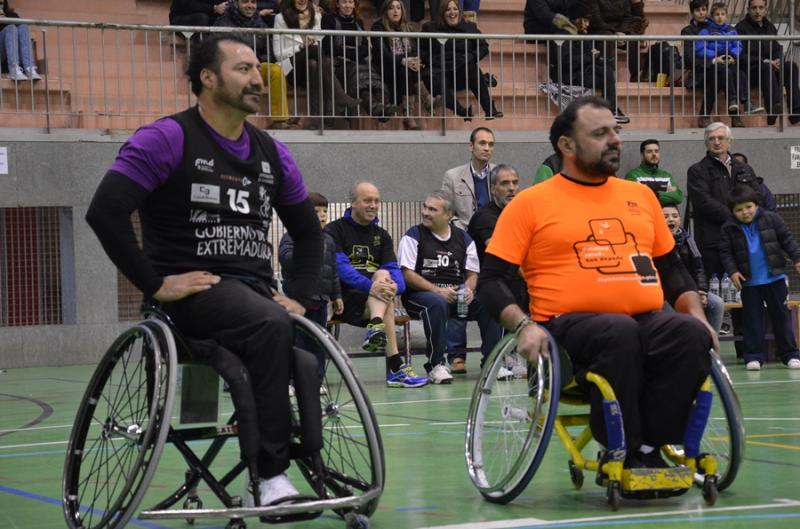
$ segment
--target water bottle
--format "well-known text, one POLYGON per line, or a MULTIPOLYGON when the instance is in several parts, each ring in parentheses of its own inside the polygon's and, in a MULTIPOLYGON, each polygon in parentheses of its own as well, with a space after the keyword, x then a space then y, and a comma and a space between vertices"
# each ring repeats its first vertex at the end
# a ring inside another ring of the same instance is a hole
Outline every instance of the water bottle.
POLYGON ((727 303, 733 302, 730 298, 731 282, 727 273, 724 273, 720 282, 720 287, 721 296, 724 302, 727 303))
POLYGON ((467 318, 468 314, 469 306, 467 300, 466 287, 462 284, 459 288, 457 298, 457 317, 462 320, 467 318))
POLYGON ((720 283, 718 277, 714 272, 711 276, 709 283, 709 292, 718 296, 720 295, 720 283))
POLYGON ((740 303, 740 298, 739 294, 740 292, 736 287, 733 282, 734 281, 730 281, 729 296, 730 302, 733 303, 740 303))

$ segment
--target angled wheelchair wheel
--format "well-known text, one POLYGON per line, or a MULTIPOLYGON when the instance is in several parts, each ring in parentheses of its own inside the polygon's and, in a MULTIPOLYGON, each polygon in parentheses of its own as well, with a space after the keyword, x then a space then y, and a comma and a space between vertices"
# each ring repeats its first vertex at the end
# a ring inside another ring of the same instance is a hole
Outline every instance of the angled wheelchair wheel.
MULTIPOLYGON (((331 335, 314 323, 295 315, 296 331, 304 333, 320 344, 326 352, 326 364, 320 399, 322 414, 323 447, 320 456, 324 474, 322 495, 331 498, 368 495, 369 499, 358 509, 358 513, 369 516, 376 510, 385 481, 385 466, 382 442, 373 409, 360 382, 356 376, 346 353, 331 335)), ((311 468, 305 467, 303 471, 310 483, 314 486, 311 468)), ((343 511, 339 515, 345 516, 349 512, 343 511)))
MULTIPOLYGON (((744 457, 744 445, 745 434, 741 408, 728 373, 718 354, 712 353, 711 367, 712 389, 713 393, 711 413, 701 443, 701 452, 708 453, 715 456, 718 468, 717 477, 717 489, 722 492, 732 484, 738 472, 739 467, 744 457)), ((703 486, 704 477, 697 474, 696 479, 698 486, 703 486)))
POLYGON ((540 358, 537 364, 528 364, 527 360, 516 352, 516 335, 509 335, 499 342, 487 359, 473 393, 467 422, 465 454, 470 479, 484 497, 494 503, 508 503, 517 497, 530 482, 544 457, 556 417, 560 390, 560 376, 558 350, 551 337, 549 358, 540 358), (526 367, 528 377, 497 380, 499 369, 515 365, 526 367))
POLYGON ((177 361, 174 340, 167 326, 160 321, 148 320, 129 328, 114 342, 96 368, 79 408, 68 445, 63 480, 63 507, 67 525, 71 529, 123 528, 136 510, 156 469, 169 429, 169 419, 174 401, 177 361))

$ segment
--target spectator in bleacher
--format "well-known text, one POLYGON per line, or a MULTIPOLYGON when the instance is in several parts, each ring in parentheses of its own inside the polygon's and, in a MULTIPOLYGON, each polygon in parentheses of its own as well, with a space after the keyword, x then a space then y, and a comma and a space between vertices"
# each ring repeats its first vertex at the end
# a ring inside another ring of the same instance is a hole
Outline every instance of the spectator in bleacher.
POLYGON ((744 153, 735 153, 731 154, 732 158, 737 160, 745 164, 749 164, 749 161, 747 157, 744 153))
MULTIPOLYGON (((418 93, 421 100, 423 115, 442 105, 442 96, 438 95, 432 99, 424 81, 431 73, 418 54, 417 39, 394 37, 376 37, 372 38, 372 58, 374 67, 382 76, 388 88, 391 105, 401 106, 404 115, 403 126, 406 130, 416 130, 420 128, 413 116, 413 107, 409 99, 418 93)), ((378 18, 371 27, 371 31, 409 32, 410 28, 405 5, 401 0, 389 0, 383 4, 378 18)))
POLYGON ((216 0, 173 0, 170 7, 169 16, 170 25, 181 26, 205 27, 212 26, 216 18, 224 14, 228 3, 227 0, 220 1, 216 0))
MULTIPOLYGON (((271 61, 269 37, 265 34, 240 34, 242 38, 250 43, 261 63, 260 68, 265 87, 268 93, 270 104, 270 115, 273 128, 288 128, 292 122, 288 115, 288 106, 286 80, 281 66, 271 61)), ((214 21, 214 26, 261 29, 268 27, 258 12, 256 0, 231 0, 227 5, 226 11, 214 21)))
MULTIPOLYGON (((699 90, 703 90, 703 102, 699 112, 698 127, 703 129, 711 123, 710 114, 716 102, 717 90, 704 90, 707 80, 709 85, 714 87, 725 86, 727 79, 721 65, 713 64, 703 58, 695 58, 695 45, 696 41, 686 40, 683 44, 683 62, 684 70, 683 83, 685 87, 699 90)), ((708 0, 691 0, 689 4, 690 18, 689 24, 681 29, 681 35, 690 36, 699 35, 700 31, 708 25, 708 0)), ((737 116, 736 120, 740 121, 737 116)))
POLYGON ((559 31, 563 31, 570 34, 577 34, 577 29, 569 19, 567 11, 570 0, 526 0, 523 24, 525 34, 537 35, 538 34, 553 34, 559 31))
POLYGON ((274 25, 274 19, 279 10, 279 0, 257 0, 257 6, 258 12, 267 27, 272 28, 274 25))
MULTIPOLYGON (((787 103, 790 107, 789 122, 794 125, 800 122, 800 80, 798 67, 794 62, 785 59, 781 43, 776 40, 743 40, 743 49, 740 64, 742 75, 749 76, 750 86, 759 88, 767 107, 768 114, 767 121, 769 125, 775 124, 778 115, 783 113, 783 91, 785 87, 787 103)), ((748 0, 748 12, 745 18, 736 25, 736 31, 741 35, 755 35, 774 36, 778 34, 776 26, 766 17, 767 9, 767 0, 748 0)))
MULTIPOLYGON (((736 38, 731 40, 695 41, 695 61, 705 61, 707 66, 705 74, 711 74, 704 84, 707 101, 711 99, 710 92, 714 92, 712 97, 716 99, 716 93, 724 84, 728 105, 727 109, 732 118, 732 126, 737 127, 745 126, 738 117, 740 113, 751 114, 765 111, 763 107, 754 106, 750 103, 746 77, 739 70, 738 63, 742 48, 742 42, 736 38)), ((726 4, 722 2, 717 2, 711 5, 710 16, 706 25, 699 31, 698 35, 725 36, 737 36, 736 30, 727 23, 728 9, 726 4)), ((710 112, 710 105, 704 105, 700 115, 707 116, 710 112)))
MULTIPOLYGON (((339 315, 343 312, 344 306, 339 278, 337 270, 335 242, 330 234, 323 231, 324 249, 322 267, 317 277, 318 283, 310 303, 306 308, 305 317, 325 328, 328 320, 328 302, 332 303, 334 315, 339 315)), ((281 238, 279 246, 279 261, 281 266, 282 284, 285 295, 293 299, 297 292, 303 290, 302 286, 297 284, 304 279, 295 276, 293 259, 294 255, 294 241, 288 232, 281 238)), ((315 340, 305 340, 302 333, 296 333, 297 345, 310 351, 317 357, 320 377, 324 377, 325 363, 325 353, 315 340)), ((315 211, 323 229, 328 221, 328 200, 321 194, 314 192, 309 192, 309 198, 314 206, 315 211)))
MULTIPOLYGON (((350 36, 330 35, 323 48, 323 52, 329 55, 333 62, 335 75, 350 96, 360 99, 363 108, 368 115, 378 117, 379 121, 386 122, 388 118, 396 113, 396 107, 389 102, 385 86, 379 75, 372 67, 370 60, 370 44, 368 36, 350 36)), ((364 24, 360 16, 358 0, 333 0, 331 4, 331 13, 322 15, 321 28, 325 30, 364 31, 364 24)))
MULTIPOLYGON (((475 39, 471 40, 454 38, 446 41, 442 46, 438 39, 423 39, 421 43, 421 59, 431 61, 432 78, 424 81, 433 83, 428 87, 432 95, 444 95, 445 105, 467 121, 471 120, 473 115, 472 106, 465 107, 458 101, 455 91, 468 88, 477 99, 485 114, 485 119, 503 118, 503 114, 491 99, 487 77, 478 67, 479 61, 489 53, 489 45, 485 39, 475 39)), ((423 24, 422 32, 447 33, 458 35, 481 33, 475 23, 465 21, 457 0, 448 0, 442 3, 436 18, 423 24)))
MULTIPOLYGON (((422 222, 408 230, 398 245, 398 260, 406 285, 403 301, 409 315, 421 319, 426 337, 426 352, 429 360, 425 365, 429 381, 435 384, 451 383, 453 378, 446 365, 448 319, 456 318, 463 322, 478 321, 481 337, 481 350, 484 360, 502 336, 502 329, 482 306, 474 294, 480 268, 475 242, 465 231, 452 224, 453 212, 452 195, 443 189, 428 194, 422 207, 422 222), (465 313, 458 314, 460 301, 468 304, 465 313)), ((498 378, 509 378, 514 374, 506 369, 498 378)), ((463 367, 463 357, 459 361, 463 367)))
POLYGON ((732 158, 729 153, 733 138, 730 127, 720 122, 714 122, 705 128, 704 137, 707 154, 702 160, 689 167, 687 175, 688 206, 686 217, 693 219, 693 234, 703 258, 704 268, 707 274, 717 274, 720 278, 725 271, 720 260, 719 249, 721 225, 732 216, 727 204, 732 189, 738 185, 746 185, 761 193, 761 206, 773 212, 776 208, 774 198, 759 176, 757 177, 751 166, 732 158))
MULTIPOLYGON (((414 22, 418 22, 424 19, 425 15, 425 6, 426 0, 407 0, 407 6, 409 9, 409 18, 414 22)), ((435 19, 440 10, 440 0, 427 0, 431 20, 435 19)))
MULTIPOLYGON (((272 51, 276 59, 280 64, 288 80, 306 88, 312 118, 307 125, 311 130, 319 128, 322 115, 356 115, 359 101, 348 95, 333 73, 332 60, 320 50, 320 38, 316 36, 287 33, 275 33, 272 37, 273 46, 272 51)), ((321 30, 321 17, 313 3, 308 0, 285 0, 280 13, 276 15, 274 28, 278 30, 297 29, 321 30)))
MULTIPOLYGON (((582 86, 589 89, 602 91, 603 97, 612 105, 617 123, 625 124, 631 121, 617 106, 615 64, 613 60, 601 53, 595 41, 585 40, 563 41, 559 47, 554 40, 549 42, 549 75, 554 82, 567 85, 582 86)), ((590 27, 589 10, 582 0, 573 0, 568 7, 568 16, 580 35, 588 34, 590 27)), ((559 31, 563 34, 564 30, 559 31)))
POLYGON ((800 352, 793 332, 790 313, 787 306, 788 286, 785 273, 788 255, 795 270, 800 274, 800 247, 779 214, 759 208, 761 198, 758 193, 748 186, 737 186, 730 194, 728 204, 733 214, 723 225, 720 248, 722 262, 735 287, 741 291, 742 313, 744 324, 743 340, 746 369, 757 371, 766 360, 767 348, 764 325, 764 304, 771 321, 778 353, 783 363, 790 369, 800 369, 800 352))
POLYGON ((345 211, 344 216, 327 225, 325 229, 333 238, 336 244, 337 268, 341 282, 344 307, 341 319, 344 323, 367 328, 362 348, 371 352, 386 351, 386 380, 389 387, 415 388, 427 385, 427 378, 417 376, 410 364, 406 364, 398 350, 395 332, 395 297, 405 291, 405 284, 394 250, 391 235, 379 225, 377 215, 381 200, 379 190, 372 182, 356 181, 350 191, 350 207, 345 211))
POLYGON ((641 164, 627 173, 625 179, 641 183, 651 188, 657 196, 662 206, 672 205, 677 207, 683 200, 683 192, 675 182, 672 175, 659 167, 660 159, 660 142, 655 139, 647 139, 640 144, 641 164))
POLYGON ((547 180, 557 173, 561 171, 563 163, 559 153, 553 153, 544 160, 537 169, 533 182, 534 185, 547 180))
MULTIPOLYGON (((575 0, 579 3, 584 4, 588 7, 591 24, 589 28, 589 33, 601 35, 644 35, 648 22, 644 14, 644 0, 575 0)), ((631 82, 638 81, 640 69, 640 54, 648 49, 646 41, 636 42, 617 41, 617 48, 627 52, 627 59, 631 82)), ((616 62, 612 42, 605 41, 600 47, 601 54, 613 64, 616 62)), ((613 104, 614 100, 604 97, 613 104)))
MULTIPOLYGON (((41 79, 34 61, 31 49, 30 28, 24 24, 10 24, 0 25, 0 62, 7 67, 8 78, 15 81, 28 80, 32 81, 41 79)), ((18 14, 9 5, 8 0, 0 0, 0 18, 19 18, 18 14)))
POLYGON ((677 205, 663 205, 662 209, 665 220, 675 239, 675 247, 686 269, 692 277, 697 287, 707 320, 718 335, 722 325, 725 309, 723 299, 716 294, 709 292, 709 282, 703 264, 702 256, 693 238, 686 230, 681 227, 681 215, 677 205))

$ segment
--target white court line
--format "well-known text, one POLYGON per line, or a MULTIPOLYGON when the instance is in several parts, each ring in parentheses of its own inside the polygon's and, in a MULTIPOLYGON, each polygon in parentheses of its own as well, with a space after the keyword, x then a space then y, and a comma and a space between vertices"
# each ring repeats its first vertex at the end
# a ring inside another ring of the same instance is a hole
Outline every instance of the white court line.
POLYGON ((29 448, 32 447, 56 445, 68 444, 68 441, 56 441, 52 442, 30 443, 14 445, 6 445, 0 446, 0 449, 29 448))
POLYGON ((372 402, 372 406, 392 405, 409 404, 417 404, 436 403, 441 402, 456 401, 471 400, 471 397, 458 397, 454 398, 428 399, 417 400, 401 401, 372 402))
POLYGON ((746 385, 766 385, 775 384, 796 383, 800 383, 800 379, 786 379, 788 380, 764 381, 741 381, 733 383, 734 387, 746 385))
POLYGON ((565 519, 544 520, 536 518, 527 518, 502 521, 480 522, 424 527, 418 529, 510 529, 515 527, 536 526, 545 526, 551 524, 564 524, 614 520, 638 519, 665 516, 673 516, 679 514, 691 514, 698 515, 747 510, 755 510, 800 507, 800 500, 784 499, 775 499, 773 503, 714 508, 710 507, 644 513, 565 519))

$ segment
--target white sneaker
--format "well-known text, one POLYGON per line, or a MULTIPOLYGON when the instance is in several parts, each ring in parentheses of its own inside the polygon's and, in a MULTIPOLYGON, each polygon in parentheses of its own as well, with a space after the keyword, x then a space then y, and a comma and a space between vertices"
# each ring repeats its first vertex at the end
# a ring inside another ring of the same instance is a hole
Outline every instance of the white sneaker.
MULTIPOLYGON (((746 363, 746 370, 749 371, 760 371, 761 369, 761 365, 759 361, 753 360, 755 361, 750 361, 746 363)), ((796 368, 800 368, 800 361, 798 361, 798 367, 796 368)))
POLYGON ((328 390, 326 386, 324 385, 320 385, 319 392, 320 395, 323 396, 328 395, 328 390))
POLYGON ((792 358, 787 362, 786 367, 789 369, 800 369, 800 359, 796 358, 792 358))
POLYGON ((501 380, 506 381, 512 379, 514 375, 511 370, 503 366, 498 369, 496 376, 497 380, 501 380))
POLYGON ((452 383, 453 377, 448 370, 443 364, 439 364, 434 367, 428 374, 428 378, 432 383, 437 384, 447 384, 452 383))
MULTIPOLYGON (((285 473, 283 473, 268 479, 259 478, 260 506, 267 506, 279 500, 300 494, 291 483, 285 473)), ((245 471, 245 492, 243 502, 243 507, 255 507, 253 492, 250 486, 249 473, 245 471)))
POLYGON ((32 67, 25 68, 24 71, 28 79, 32 80, 39 80, 42 78, 41 77, 38 73, 36 66, 30 66, 32 67))
POLYGON ((18 66, 9 72, 8 77, 10 80, 19 81, 28 80, 28 78, 25 74, 20 66, 18 66))

